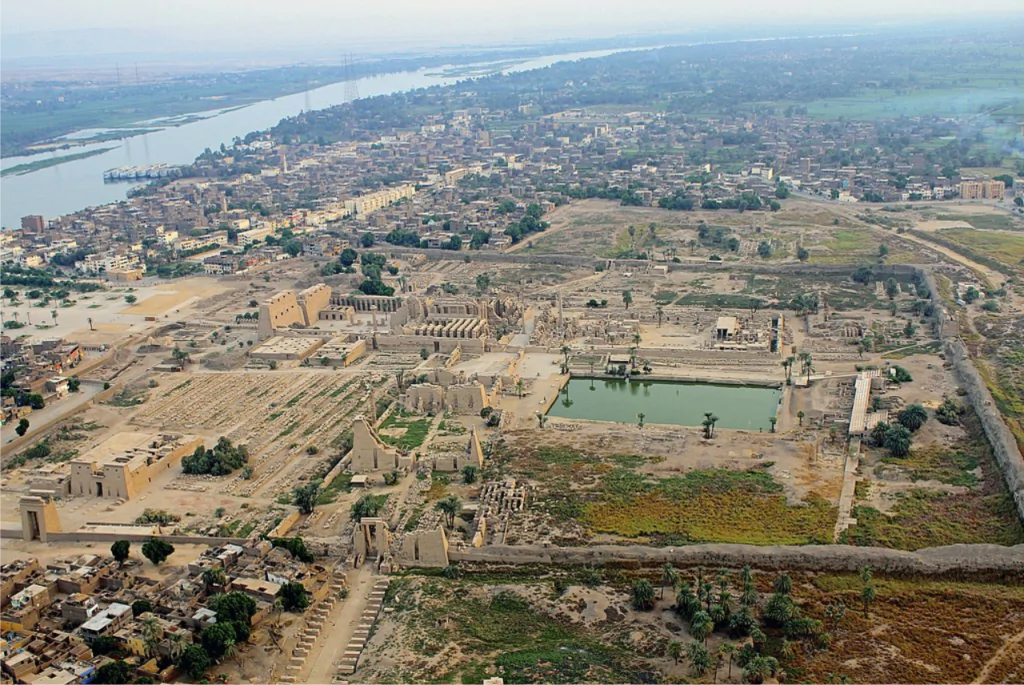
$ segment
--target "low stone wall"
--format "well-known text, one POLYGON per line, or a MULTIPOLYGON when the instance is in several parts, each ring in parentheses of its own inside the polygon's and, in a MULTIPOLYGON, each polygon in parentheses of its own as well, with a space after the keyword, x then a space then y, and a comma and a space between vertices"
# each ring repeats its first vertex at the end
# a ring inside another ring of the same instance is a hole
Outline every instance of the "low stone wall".
POLYGON ((538 545, 511 546, 495 545, 478 548, 449 549, 449 558, 453 561, 523 564, 599 565, 633 563, 643 566, 671 563, 683 566, 733 567, 747 565, 762 569, 780 569, 843 572, 856 571, 868 564, 878 571, 892 574, 941 575, 956 573, 1012 573, 1024 580, 1024 545, 1009 547, 988 544, 960 545, 924 549, 914 552, 840 545, 804 546, 761 546, 730 544, 707 544, 681 547, 656 548, 640 546, 553 547, 538 545))
POLYGON ((48 542, 105 542, 112 543, 118 540, 127 540, 131 542, 146 542, 152 538, 157 537, 172 544, 195 544, 213 546, 218 546, 229 543, 244 546, 251 545, 251 541, 245 538, 218 537, 180 535, 155 535, 149 534, 89 531, 74 531, 70 532, 48 533, 48 542))

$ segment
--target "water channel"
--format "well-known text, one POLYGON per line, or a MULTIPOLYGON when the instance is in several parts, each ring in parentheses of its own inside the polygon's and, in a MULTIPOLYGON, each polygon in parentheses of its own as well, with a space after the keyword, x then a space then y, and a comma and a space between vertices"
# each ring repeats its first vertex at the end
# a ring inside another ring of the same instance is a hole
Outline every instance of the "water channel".
MULTIPOLYGON (((241 107, 198 114, 201 119, 177 126, 158 121, 153 126, 167 126, 155 132, 124 139, 92 144, 29 156, 5 158, 0 163, 1 168, 105 148, 114 148, 94 156, 64 163, 21 175, 10 175, 0 180, 0 225, 6 228, 18 227, 22 216, 39 213, 47 219, 83 209, 125 199, 127 191, 137 183, 103 183, 103 171, 122 166, 164 163, 176 165, 190 164, 207 147, 214 149, 250 132, 271 127, 282 119, 305 111, 329 107, 346 102, 346 81, 241 107)), ((355 80, 361 98, 406 91, 436 85, 450 85, 466 77, 443 77, 444 67, 432 67, 414 71, 379 75, 355 80)), ((558 54, 523 61, 500 70, 506 73, 542 68, 558 62, 604 56, 629 49, 558 54)), ((65 138, 83 137, 85 132, 74 132, 65 138)))
POLYGON ((575 378, 570 380, 549 410, 548 416, 616 422, 637 423, 639 413, 644 413, 646 423, 700 426, 706 412, 712 412, 719 417, 716 427, 720 429, 758 430, 769 431, 771 426, 770 418, 776 416, 782 390, 772 387, 728 385, 641 380, 614 380, 575 378))

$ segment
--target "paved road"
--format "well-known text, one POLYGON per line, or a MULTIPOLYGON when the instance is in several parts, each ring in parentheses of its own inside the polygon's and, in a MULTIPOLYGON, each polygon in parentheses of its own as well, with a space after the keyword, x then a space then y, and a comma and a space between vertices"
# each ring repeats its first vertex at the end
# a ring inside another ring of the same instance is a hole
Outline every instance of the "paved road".
MULTIPOLYGON (((27 418, 31 424, 26 436, 32 436, 40 428, 52 420, 57 419, 86 403, 102 391, 102 383, 86 381, 82 381, 79 393, 70 394, 61 400, 55 401, 40 410, 32 412, 27 418)), ((6 444, 18 437, 15 431, 17 422, 13 421, 0 428, 0 443, 6 444)))
POLYGON ((302 683, 332 683, 337 670, 336 662, 340 661, 358 625, 370 593, 377 579, 373 572, 370 563, 348 573, 349 595, 343 602, 337 603, 327 619, 320 637, 299 675, 296 681, 302 683))

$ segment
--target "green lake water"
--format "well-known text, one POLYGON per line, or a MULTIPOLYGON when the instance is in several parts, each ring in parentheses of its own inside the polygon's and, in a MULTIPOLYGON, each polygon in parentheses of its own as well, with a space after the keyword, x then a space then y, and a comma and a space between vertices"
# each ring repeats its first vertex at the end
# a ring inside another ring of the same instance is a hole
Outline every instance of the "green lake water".
POLYGON ((548 412, 550 416, 637 424, 637 413, 645 413, 645 423, 671 424, 687 426, 699 426, 704 418, 704 413, 710 411, 719 417, 716 428, 770 431, 770 417, 775 416, 782 392, 777 388, 660 381, 595 380, 578 378, 570 380, 548 412))

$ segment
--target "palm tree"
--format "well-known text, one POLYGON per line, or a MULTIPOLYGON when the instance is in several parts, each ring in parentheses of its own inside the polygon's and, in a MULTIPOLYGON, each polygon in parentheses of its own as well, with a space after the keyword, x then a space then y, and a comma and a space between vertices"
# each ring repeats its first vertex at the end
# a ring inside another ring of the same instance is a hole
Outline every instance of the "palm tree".
POLYGON ((56 309, 52 309, 54 310, 51 310, 51 316, 55 325, 56 325, 58 316, 58 313, 56 309))
POLYGON ((516 386, 518 397, 521 398, 523 397, 524 384, 522 379, 520 377, 516 382, 516 386))
POLYGON ((795 362, 795 357, 790 356, 781 362, 781 365, 785 368, 786 376, 786 381, 787 385, 791 384, 792 368, 795 362))
POLYGON ((744 565, 739 573, 739 577, 741 581, 745 584, 752 582, 752 568, 748 565, 744 565))
POLYGON ((889 427, 884 436, 883 444, 893 457, 906 457, 910 452, 912 441, 911 433, 906 427, 900 424, 896 424, 889 427))
POLYGON ((638 422, 638 429, 642 429, 644 425, 644 420, 646 415, 642 412, 641 412, 637 414, 638 422))
POLYGON ((862 588, 861 599, 863 606, 863 610, 866 618, 869 614, 870 604, 876 599, 876 591, 873 585, 866 585, 862 588))
POLYGON ((713 424, 711 420, 711 412, 706 412, 704 420, 700 423, 704 430, 704 438, 710 440, 711 438, 711 431, 713 424))
POLYGON ((809 385, 810 375, 813 369, 812 362, 813 362, 811 354, 807 352, 800 352, 799 357, 802 367, 802 371, 806 373, 807 377, 807 382, 809 385))
POLYGON ((674 663, 678 664, 679 660, 682 655, 683 649, 681 641, 677 640, 671 640, 667 647, 667 656, 673 659, 674 663))
POLYGON ((645 611, 651 610, 654 606, 655 594, 654 589, 650 582, 646 579, 642 579, 632 585, 631 591, 633 607, 638 610, 645 611))
POLYGON ((802 410, 801 410, 797 412, 797 416, 799 421, 799 425, 802 426, 802 422, 806 415, 802 410))
POLYGON ((663 600, 666 586, 672 587, 674 589, 679 581, 679 572, 673 567, 671 563, 666 563, 662 568, 661 591, 661 597, 663 600))
POLYGON ((687 648, 687 655, 691 663, 691 669, 693 673, 699 677, 703 676, 711 667, 711 657, 706 647, 699 642, 695 641, 689 644, 687 648))
POLYGON ((708 612, 703 610, 699 610, 692 617, 690 623, 690 634, 694 639, 706 644, 708 638, 714 629, 714 622, 708 612))
POLYGON ((176 663, 184 651, 186 646, 184 640, 184 634, 178 631, 166 633, 168 657, 171 661, 176 663))
POLYGON ((658 305, 656 308, 656 313, 658 320, 658 327, 660 328, 662 322, 664 311, 662 306, 658 305))
POLYGON ((756 605, 758 599, 758 595, 756 587, 752 582, 745 583, 741 594, 740 601, 743 606, 748 606, 748 607, 756 605))
POLYGON ((224 642, 224 658, 236 658, 239 654, 236 641, 234 638, 227 638, 224 642))
POLYGON ((690 252, 691 256, 694 254, 695 248, 698 244, 696 239, 691 239, 688 244, 690 249, 690 252))
POLYGON ((746 682, 759 685, 767 679, 776 675, 779 671, 779 661, 773 657, 759 656, 753 658, 743 669, 743 678, 746 682))
POLYGON ((455 516, 461 511, 461 501, 456 495, 450 495, 438 501, 435 505, 435 509, 441 511, 445 518, 449 528, 453 528, 455 516))
POLYGON ((634 346, 639 346, 641 342, 641 336, 639 332, 635 332, 632 338, 634 346))
POLYGON ((898 422, 912 433, 917 431, 928 419, 928 414, 923 406, 915 403, 908 406, 897 415, 898 422))
POLYGON ((93 325, 93 321, 91 317, 90 316, 87 320, 89 327, 90 331, 92 331, 94 330, 93 325))
POLYGON ((622 292, 622 300, 625 306, 625 309, 628 311, 630 305, 633 301, 633 297, 631 291, 627 290, 622 292))
POLYGON ((723 659, 728 659, 728 671, 727 678, 731 679, 731 670, 735 656, 738 650, 737 650, 736 646, 729 643, 724 643, 719 648, 719 653, 723 659))
POLYGON ((711 422, 711 436, 714 437, 714 433, 716 426, 717 422, 720 418, 716 415, 712 414, 708 417, 711 422))
POLYGON ((561 348, 561 352, 563 355, 563 362, 562 373, 568 373, 569 365, 568 361, 569 357, 569 353, 571 352, 571 348, 565 344, 561 348))
POLYGON ((774 582, 774 591, 783 595, 788 595, 792 589, 792 581, 788 573, 782 571, 776 578, 774 582))
POLYGON ((155 651, 163 632, 158 619, 154 616, 150 615, 140 620, 140 630, 144 643, 147 656, 152 656, 155 651))
POLYGON ((776 424, 778 420, 778 418, 774 416, 770 416, 769 420, 771 427, 770 429, 772 433, 776 433, 776 424))

